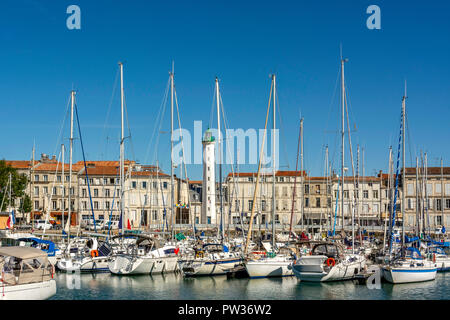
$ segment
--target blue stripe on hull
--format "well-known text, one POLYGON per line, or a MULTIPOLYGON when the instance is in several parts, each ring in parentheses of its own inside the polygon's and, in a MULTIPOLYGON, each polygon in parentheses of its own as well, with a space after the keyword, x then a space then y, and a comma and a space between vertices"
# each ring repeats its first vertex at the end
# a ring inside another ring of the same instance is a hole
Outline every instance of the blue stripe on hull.
POLYGON ((251 279, 266 278, 272 278, 283 277, 287 277, 296 276, 293 274, 289 275, 285 275, 271 276, 258 276, 248 277, 251 279))
POLYGON ((411 272, 417 273, 434 272, 438 271, 436 270, 438 269, 432 269, 430 270, 389 270, 392 272, 400 272, 413 273, 411 272))
POLYGON ((205 265, 216 264, 221 264, 232 263, 241 262, 242 260, 243 259, 238 259, 236 260, 222 261, 206 262, 205 261, 205 265))

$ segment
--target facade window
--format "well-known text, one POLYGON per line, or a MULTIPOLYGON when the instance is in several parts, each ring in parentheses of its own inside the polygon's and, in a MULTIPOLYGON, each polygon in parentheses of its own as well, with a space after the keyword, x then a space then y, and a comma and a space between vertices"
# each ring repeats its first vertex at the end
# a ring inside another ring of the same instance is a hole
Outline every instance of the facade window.
POLYGON ((61 175, 58 175, 57 178, 57 182, 61 182, 62 178, 61 175))
POLYGON ((248 200, 248 209, 249 211, 252 210, 253 206, 253 200, 248 200))
POLYGON ((279 181, 282 182, 284 182, 284 177, 279 177, 279 181))
POLYGON ((110 197, 110 189, 105 189, 105 197, 110 197))
POLYGON ((320 198, 316 198, 316 207, 319 208, 320 208, 321 204, 320 203, 320 198))
POLYGON ((305 194, 309 194, 309 185, 307 184, 305 184, 304 188, 304 192, 305 194))
POLYGON ((52 190, 52 195, 57 195, 57 187, 53 187, 52 190))
POLYGON ((378 190, 373 190, 373 197, 374 199, 378 199, 378 190))
POLYGON ((70 190, 70 194, 73 195, 74 195, 74 187, 71 187, 70 190))
POLYGON ((94 189, 94 197, 98 197, 98 189, 94 189))
POLYGON ((88 209, 87 208, 87 201, 83 201, 82 204, 84 210, 88 209))
POLYGON ((305 199, 305 203, 304 205, 307 209, 309 206, 309 198, 307 197, 305 199))
POLYGON ((147 182, 145 181, 143 182, 142 183, 142 187, 143 189, 147 189, 147 182))
POLYGON ((319 195, 321 190, 320 185, 316 185, 315 187, 317 195, 318 193, 319 195))
POLYGON ((156 189, 157 187, 157 182, 153 182, 153 189, 156 189))
POLYGON ((168 189, 168 183, 167 182, 163 182, 163 187, 164 189, 168 189))
POLYGON ((48 175, 43 175, 43 178, 44 182, 48 182, 48 175))
POLYGON ((373 185, 372 181, 371 183, 370 181, 368 184, 369 187, 372 187, 373 185))
POLYGON ((344 198, 348 199, 349 197, 349 191, 348 190, 344 190, 344 198))
POLYGON ((94 209, 99 209, 98 205, 98 201, 94 201, 94 209))
POLYGON ((261 203, 261 209, 262 211, 266 211, 266 200, 262 200, 261 203))
POLYGON ((327 207, 330 208, 331 208, 331 198, 327 198, 327 207))
POLYGON ((57 201, 52 201, 52 205, 54 211, 55 210, 57 209, 57 201))
POLYGON ((368 193, 369 195, 368 190, 364 190, 363 193, 363 197, 366 199, 368 199, 368 193))
POLYGON ((446 207, 444 208, 449 209, 450 209, 450 199, 445 199, 446 203, 446 207))
POLYGON ((136 181, 132 181, 132 188, 135 189, 137 188, 137 184, 136 181))
POLYGON ((48 187, 43 187, 43 192, 44 194, 48 194, 48 187))
POLYGON ((103 180, 103 184, 106 185, 108 184, 108 178, 104 178, 103 180))
POLYGON ((248 177, 248 182, 253 182, 253 177, 248 177))
POLYGON ((83 188, 82 191, 82 197, 86 197, 87 195, 87 193, 86 189, 83 188))
POLYGON ((35 201, 34 204, 35 210, 38 210, 39 208, 39 201, 35 201))
POLYGON ((107 201, 105 203, 105 209, 110 209, 110 203, 111 202, 107 201))
POLYGON ((68 175, 66 175, 66 181, 69 182, 70 180, 70 176, 68 175))
POLYGON ((35 196, 39 196, 39 187, 34 187, 34 194, 35 196))
POLYGON ((35 175, 34 177, 35 177, 34 181, 38 182, 39 180, 39 175, 35 175))
POLYGON ((442 210, 442 203, 441 199, 436 199, 436 210, 442 210))

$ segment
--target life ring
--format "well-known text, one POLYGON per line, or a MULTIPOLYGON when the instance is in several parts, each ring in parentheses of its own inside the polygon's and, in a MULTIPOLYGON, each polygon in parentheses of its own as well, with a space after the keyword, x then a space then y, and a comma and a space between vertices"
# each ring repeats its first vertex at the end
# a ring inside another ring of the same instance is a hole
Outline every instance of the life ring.
POLYGON ((98 254, 98 250, 91 250, 91 257, 93 258, 94 257, 98 257, 99 253, 98 254))
POLYGON ((199 257, 203 258, 204 256, 204 255, 203 251, 198 251, 196 254, 196 258, 200 258, 199 257))
POLYGON ((327 259, 326 262, 326 263, 328 267, 333 266, 334 266, 336 262, 334 258, 331 257, 327 259))

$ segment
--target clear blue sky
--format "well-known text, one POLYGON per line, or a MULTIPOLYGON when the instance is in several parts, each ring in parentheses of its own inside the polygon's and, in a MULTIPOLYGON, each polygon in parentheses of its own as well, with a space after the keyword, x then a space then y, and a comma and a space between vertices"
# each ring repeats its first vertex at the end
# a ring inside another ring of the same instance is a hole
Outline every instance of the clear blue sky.
MULTIPOLYGON (((407 109, 409 120, 407 165, 415 165, 415 151, 428 152, 429 166, 438 165, 442 156, 446 165, 450 165, 450 81, 450 4, 446 1, 183 1, 66 1, 8 0, 2 2, 0 13, 1 66, 0 77, 0 158, 15 160, 30 159, 34 140, 37 153, 59 154, 59 136, 71 88, 78 90, 77 99, 86 157, 93 160, 116 160, 119 152, 120 108, 119 91, 112 97, 119 61, 125 61, 125 91, 134 151, 127 147, 127 158, 149 163, 154 161, 154 141, 150 141, 166 86, 171 63, 175 60, 175 78, 183 127, 193 131, 194 120, 202 120, 205 130, 210 118, 215 76, 220 77, 223 102, 231 128, 263 128, 270 85, 269 74, 276 72, 281 115, 280 158, 282 169, 295 169, 295 165, 300 111, 304 118, 305 146, 305 167, 313 175, 323 175, 324 145, 328 143, 334 168, 339 167, 339 91, 334 92, 339 69, 339 47, 342 42, 344 56, 349 59, 345 72, 350 101, 350 121, 358 130, 352 133, 354 151, 357 143, 365 148, 365 174, 387 169, 388 147, 392 145, 396 154, 401 103, 405 78, 408 83, 407 109), (81 7, 81 30, 67 30, 66 25, 66 7, 75 3, 81 7), (371 3, 381 7, 381 30, 368 30, 366 9, 371 3)), ((158 158, 164 171, 169 171, 169 135, 161 134, 158 158)), ((190 179, 201 179, 201 165, 189 165, 190 179)), ((74 161, 82 159, 80 143, 75 141, 74 161)), ((67 145, 69 133, 67 118, 61 135, 67 145)), ((161 130, 171 129, 167 113, 161 130)), ((256 170, 256 166, 246 166, 241 171, 256 170)))

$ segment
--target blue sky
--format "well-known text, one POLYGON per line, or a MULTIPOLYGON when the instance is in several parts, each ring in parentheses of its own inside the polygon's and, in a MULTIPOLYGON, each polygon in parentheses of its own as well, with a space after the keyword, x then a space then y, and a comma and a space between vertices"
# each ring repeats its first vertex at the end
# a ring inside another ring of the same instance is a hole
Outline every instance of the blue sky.
MULTIPOLYGON (((328 143, 333 166, 339 169, 339 91, 335 91, 339 68, 339 47, 342 42, 344 56, 349 59, 345 71, 349 97, 351 126, 357 129, 352 135, 353 148, 359 143, 365 150, 365 171, 369 176, 379 170, 387 171, 388 149, 391 144, 396 155, 401 103, 406 78, 408 85, 407 111, 409 128, 406 165, 415 165, 416 151, 428 152, 428 166, 439 165, 441 156, 449 166, 450 72, 450 4, 444 1, 180 1, 62 1, 4 0, 0 13, 1 67, 0 95, 0 159, 30 159, 34 140, 36 144, 36 153, 59 154, 59 144, 69 142, 68 118, 64 123, 62 141, 59 137, 71 88, 76 89, 84 145, 87 158, 95 160, 119 159, 120 101, 118 88, 112 97, 119 61, 125 62, 125 92, 134 152, 127 145, 127 157, 147 164, 155 160, 154 140, 150 142, 166 86, 171 65, 175 60, 175 80, 183 127, 193 132, 193 121, 202 120, 205 130, 210 120, 215 76, 220 78, 222 97, 230 128, 263 128, 270 85, 270 73, 276 73, 281 117, 280 154, 280 169, 295 169, 300 112, 304 118, 305 168, 312 175, 323 175, 324 147, 328 143), (68 30, 66 9, 71 3, 81 7, 81 30, 68 30), (368 30, 366 8, 373 3, 381 8, 381 30, 368 30)), ((157 158, 164 171, 169 172, 169 134, 161 134, 157 158)), ((188 165, 190 179, 201 179, 201 165, 188 165)), ((74 161, 82 159, 80 144, 75 141, 74 161)), ((170 124, 167 112, 160 130, 169 131, 170 124)), ((256 171, 256 166, 242 166, 241 171, 256 171)))

